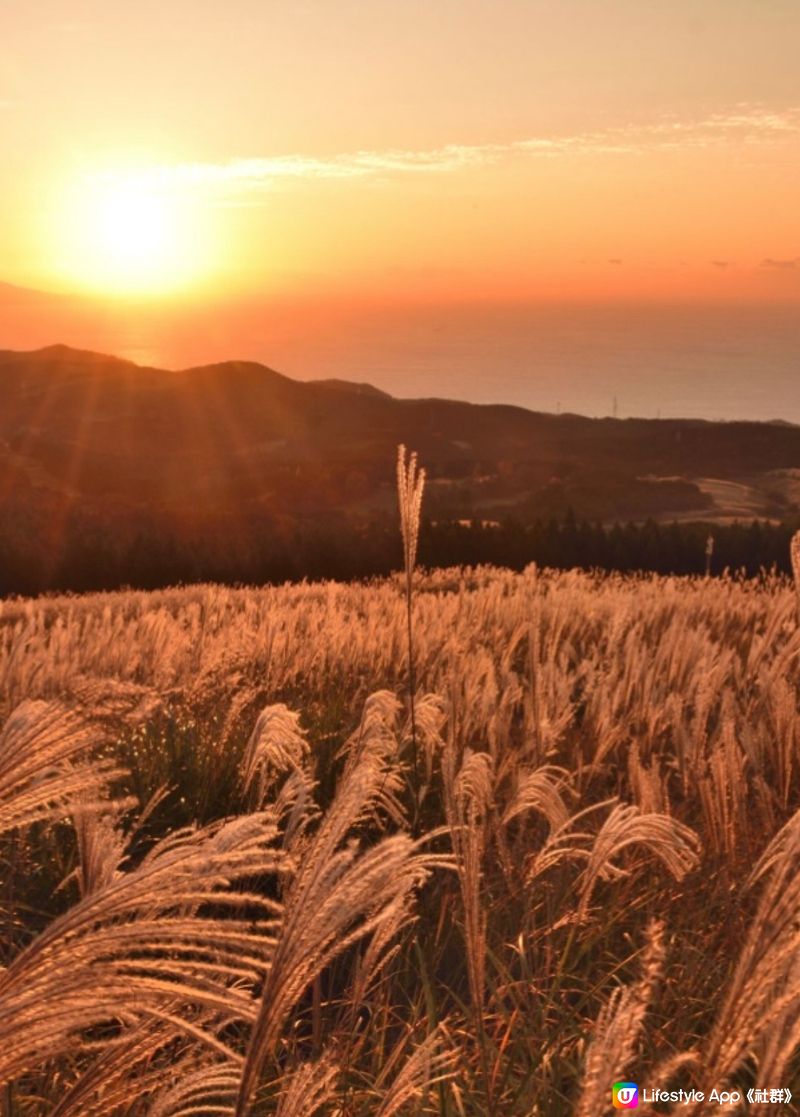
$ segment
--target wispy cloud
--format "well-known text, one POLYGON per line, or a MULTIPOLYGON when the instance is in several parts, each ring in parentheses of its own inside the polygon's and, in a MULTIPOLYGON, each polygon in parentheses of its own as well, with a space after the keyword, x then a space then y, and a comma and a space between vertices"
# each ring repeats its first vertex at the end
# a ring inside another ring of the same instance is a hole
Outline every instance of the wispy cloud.
MULTIPOLYGON (((693 119, 662 117, 652 122, 558 136, 531 136, 503 143, 451 144, 420 150, 401 149, 361 150, 324 157, 296 154, 233 159, 223 163, 202 162, 152 167, 134 176, 152 187, 181 185, 209 188, 228 197, 274 188, 287 180, 345 180, 400 176, 445 174, 467 168, 488 167, 513 158, 556 158, 572 155, 632 155, 658 150, 715 148, 726 145, 756 145, 800 138, 800 106, 774 111, 742 103, 729 112, 693 119)), ((128 173, 109 171, 98 178, 133 177, 128 173)))
POLYGON ((767 268, 785 270, 794 269, 800 267, 800 256, 793 258, 784 258, 780 259, 772 258, 765 258, 762 262, 761 266, 767 268))
POLYGON ((418 151, 399 149, 388 149, 380 151, 359 151, 323 158, 300 154, 295 154, 258 158, 240 158, 221 163, 189 163, 152 167, 132 175, 128 172, 112 170, 93 177, 107 179, 135 177, 152 186, 179 184, 193 186, 268 187, 290 179, 327 180, 359 179, 394 174, 424 174, 450 172, 464 167, 485 165, 496 161, 517 145, 488 145, 446 145, 439 148, 418 151))

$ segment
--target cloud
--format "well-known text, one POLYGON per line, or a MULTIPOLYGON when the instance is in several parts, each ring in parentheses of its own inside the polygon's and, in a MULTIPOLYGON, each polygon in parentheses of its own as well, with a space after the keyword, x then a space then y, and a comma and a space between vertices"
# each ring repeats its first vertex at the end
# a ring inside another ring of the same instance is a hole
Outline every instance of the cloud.
POLYGON ((92 178, 132 178, 154 187, 187 186, 211 191, 229 198, 246 193, 273 189, 290 180, 323 181, 448 174, 462 169, 488 167, 505 160, 592 155, 635 155, 653 151, 718 147, 733 144, 773 143, 800 137, 800 106, 774 111, 742 103, 729 112, 692 119, 663 116, 649 123, 555 136, 530 136, 503 143, 459 144, 453 143, 422 150, 391 148, 379 150, 360 150, 323 157, 299 153, 233 159, 223 163, 200 162, 150 167, 137 173, 108 171, 92 178))
POLYGON ((731 262, 726 260, 715 259, 710 262, 713 266, 719 269, 726 269, 731 266, 731 262))
POLYGON ((797 268, 800 264, 800 257, 779 259, 771 258, 765 258, 762 262, 761 266, 765 268, 780 269, 784 270, 797 268))
POLYGON ((621 265, 623 262, 621 258, 613 257, 615 258, 609 258, 607 262, 611 265, 621 265))

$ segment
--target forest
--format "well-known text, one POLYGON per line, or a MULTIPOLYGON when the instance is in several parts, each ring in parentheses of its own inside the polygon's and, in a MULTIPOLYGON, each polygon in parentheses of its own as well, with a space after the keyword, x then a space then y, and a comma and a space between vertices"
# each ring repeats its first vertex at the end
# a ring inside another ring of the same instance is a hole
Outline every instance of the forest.
MULTIPOLYGON (((6 513, 0 529, 0 594, 5 596, 134 588, 147 589, 210 581, 233 585, 254 585, 327 578, 347 580, 386 576, 402 563, 395 525, 385 520, 354 521, 340 515, 288 521, 271 518, 208 515, 188 524, 154 514, 107 520, 78 508, 65 517, 48 517, 20 507, 6 513)), ((754 577, 762 571, 789 572, 789 541, 800 521, 711 524, 700 522, 660 523, 654 520, 607 524, 578 519, 569 508, 564 516, 526 522, 510 517, 503 520, 421 520, 419 562, 429 568, 489 563, 521 572, 530 562, 550 568, 674 574, 733 573, 754 577), (709 536, 713 537, 713 554, 706 556, 709 536)))

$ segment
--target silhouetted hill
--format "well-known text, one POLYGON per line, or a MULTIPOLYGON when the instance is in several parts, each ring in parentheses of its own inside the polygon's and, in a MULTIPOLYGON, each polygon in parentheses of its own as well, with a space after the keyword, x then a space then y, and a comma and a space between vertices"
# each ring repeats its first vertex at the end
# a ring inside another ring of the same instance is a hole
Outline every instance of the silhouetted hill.
POLYGON ((51 509, 81 503, 112 517, 134 509, 167 509, 188 520, 217 511, 230 515, 266 512, 286 520, 335 514, 356 518, 393 515, 393 462, 399 441, 417 449, 431 479, 425 503, 429 516, 500 518, 511 513, 524 519, 562 513, 568 507, 589 518, 776 516, 796 505, 800 483, 800 428, 786 424, 686 420, 590 419, 574 415, 548 415, 511 406, 471 404, 447 399, 397 399, 368 385, 334 381, 299 382, 257 363, 233 361, 172 372, 136 365, 128 361, 57 345, 32 352, 0 351, 0 499, 6 505, 19 499, 51 509))
POLYGON ((305 383, 334 390, 350 393, 363 394, 385 398, 391 398, 390 394, 385 392, 368 383, 358 382, 352 382, 336 378, 328 378, 326 379, 316 379, 304 382, 305 383))

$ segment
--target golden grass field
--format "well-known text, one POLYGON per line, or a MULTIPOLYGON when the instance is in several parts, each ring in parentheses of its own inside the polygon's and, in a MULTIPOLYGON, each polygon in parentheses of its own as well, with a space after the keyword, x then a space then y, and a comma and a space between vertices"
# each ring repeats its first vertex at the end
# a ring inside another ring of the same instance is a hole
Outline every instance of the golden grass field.
MULTIPOLYGON (((6 1114, 82 1115, 310 1114, 599 1115, 611 1110, 610 1084, 621 1078, 663 1087, 800 1086, 794 1054, 800 1035, 800 821, 800 739, 797 598, 789 582, 617 577, 480 568, 415 574, 411 598, 417 690, 414 739, 409 715, 406 577, 369 584, 306 584, 245 591, 214 586, 5 602, 0 605, 0 829, 2 833, 2 969, 0 973, 0 1072, 6 1114)), ((718 1112, 705 1102, 673 1112, 718 1112)))

